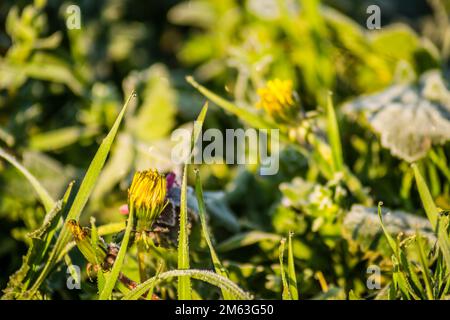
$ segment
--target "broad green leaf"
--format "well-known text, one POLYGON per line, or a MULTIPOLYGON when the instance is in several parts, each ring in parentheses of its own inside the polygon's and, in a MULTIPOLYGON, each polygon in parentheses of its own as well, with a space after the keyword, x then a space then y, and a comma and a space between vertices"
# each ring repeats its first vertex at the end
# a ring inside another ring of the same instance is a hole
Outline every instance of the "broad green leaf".
POLYGON ((228 194, 222 191, 205 191, 203 200, 210 216, 215 218, 219 224, 228 230, 233 233, 239 232, 240 227, 239 222, 234 213, 229 207, 228 200, 227 198, 228 194))
POLYGON ((165 66, 161 64, 156 64, 145 70, 146 78, 145 88, 142 93, 142 103, 135 117, 130 120, 131 127, 126 129, 131 129, 134 136, 139 140, 148 142, 163 138, 169 134, 175 123, 175 117, 177 102, 177 94, 170 81, 170 76, 169 72, 165 66))
POLYGON ((75 94, 80 95, 83 93, 83 85, 75 75, 76 73, 72 69, 69 63, 51 54, 50 54, 40 52, 33 55, 33 57, 30 62, 23 66, 23 70, 27 76, 32 78, 66 84, 75 94))
POLYGON ((376 50, 377 54, 388 56, 391 59, 403 60, 407 59, 411 61, 414 53, 417 49, 420 43, 420 39, 411 28, 404 24, 393 24, 379 33, 374 34, 372 42, 373 49, 376 50))
POLYGON ((420 235, 421 234, 417 232, 415 240, 416 247, 418 254, 420 262, 422 268, 421 269, 423 276, 423 277, 425 284, 427 297, 430 301, 434 299, 432 287, 431 277, 427 256, 425 252, 424 246, 422 242, 423 241, 420 235))

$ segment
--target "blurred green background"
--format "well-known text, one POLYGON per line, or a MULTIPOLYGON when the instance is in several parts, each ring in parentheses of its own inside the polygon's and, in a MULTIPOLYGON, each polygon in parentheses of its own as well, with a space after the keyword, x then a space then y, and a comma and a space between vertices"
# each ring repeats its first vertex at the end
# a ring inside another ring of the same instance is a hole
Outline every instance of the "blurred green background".
MULTIPOLYGON (((195 119, 205 99, 185 81, 185 75, 192 75, 205 86, 224 97, 251 108, 257 99, 256 89, 272 78, 292 79, 305 111, 322 110, 328 89, 333 91, 336 106, 357 96, 382 90, 409 72, 416 77, 431 69, 439 69, 446 77, 450 55, 448 13, 449 1, 402 0, 368 1, 338 0, 329 1, 257 0, 139 1, 135 0, 61 1, 51 0, 21 1, 1 0, 0 8, 0 146, 18 158, 57 199, 71 180, 81 178, 129 93, 135 88, 138 94, 113 147, 112 153, 84 215, 84 223, 93 214, 99 224, 124 220, 117 210, 126 200, 126 190, 134 171, 153 167, 165 172, 174 171, 179 175, 181 169, 170 163, 170 133, 177 127, 186 126, 195 119), (367 7, 373 4, 381 7, 381 31, 366 30, 367 7), (67 5, 76 4, 81 8, 81 29, 66 29, 67 5)), ((211 223, 216 241, 225 247, 221 254, 235 281, 262 298, 279 298, 281 289, 277 264, 278 238, 291 230, 296 232, 296 262, 301 273, 299 286, 306 298, 316 296, 321 290, 316 271, 322 272, 330 285, 337 288, 336 297, 345 297, 351 288, 360 295, 366 294, 363 284, 367 252, 349 253, 348 244, 341 236, 341 226, 334 219, 360 200, 350 195, 340 200, 335 186, 301 155, 287 147, 281 155, 280 173, 275 177, 260 178, 252 167, 242 168, 223 165, 203 166, 202 173, 204 185, 218 200, 210 205, 212 213, 211 223), (250 231, 257 232, 250 240, 258 245, 226 248, 226 241, 250 231), (315 192, 332 201, 326 212, 310 196, 315 192), (319 217, 325 227, 319 231, 313 224, 319 217), (320 187, 299 182, 296 176, 320 187)), ((393 156, 381 144, 365 122, 354 123, 340 115, 345 161, 368 190, 371 204, 382 199, 387 207, 422 213, 418 196, 413 196, 408 163, 393 156)), ((11 274, 20 267, 29 240, 25 235, 40 226, 44 211, 28 182, 12 167, 0 160, 0 288, 4 288, 11 274)), ((237 128, 243 125, 238 119, 212 105, 205 124, 206 128, 237 128)), ((83 294, 64 290, 65 273, 63 269, 47 283, 54 298, 84 298, 83 294)), ((436 173, 432 192, 444 209, 448 204, 448 190, 443 173, 436 173)), ((198 264, 202 264, 204 252, 199 250, 198 264)), ((215 294, 204 294, 211 299, 215 294)))

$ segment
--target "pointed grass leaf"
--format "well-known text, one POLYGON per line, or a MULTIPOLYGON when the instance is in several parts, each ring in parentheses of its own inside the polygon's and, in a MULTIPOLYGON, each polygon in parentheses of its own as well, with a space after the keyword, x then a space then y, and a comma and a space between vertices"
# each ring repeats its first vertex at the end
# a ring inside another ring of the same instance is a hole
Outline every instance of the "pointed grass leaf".
POLYGON ((295 269, 292 240, 293 234, 292 232, 289 233, 288 242, 288 281, 290 294, 293 300, 298 300, 299 298, 298 290, 297 285, 297 281, 295 269))
POLYGON ((416 164, 412 164, 412 168, 413 168, 417 186, 421 200, 427 216, 435 231, 437 233, 438 243, 448 270, 450 270, 450 238, 447 232, 445 224, 440 222, 439 216, 439 212, 436 206, 429 190, 426 183, 419 170, 416 164))
POLYGON ((134 207, 131 205, 124 236, 116 259, 110 272, 105 279, 105 283, 99 295, 99 300, 105 300, 109 299, 115 286, 121 270, 125 257, 127 251, 130 238, 131 232, 133 228, 134 211, 134 207))
POLYGON ((397 258, 399 253, 397 242, 392 238, 392 237, 385 226, 383 222, 382 213, 382 209, 383 202, 380 201, 378 204, 378 214, 381 226, 385 236, 387 240, 389 245, 394 253, 397 258))
MULTIPOLYGON (((190 159, 188 161, 184 166, 181 190, 180 212, 179 223, 180 225, 178 243, 178 268, 182 270, 190 268, 189 253, 189 227, 187 207, 187 183, 188 163, 190 159)), ((195 147, 197 140, 201 133, 203 125, 208 109, 208 103, 205 103, 195 123, 192 135, 191 134, 190 157, 191 157, 195 147)), ((188 300, 192 299, 191 284, 189 276, 180 276, 178 280, 178 300, 188 300)))
MULTIPOLYGON (((189 255, 189 238, 188 240, 189 230, 187 212, 187 202, 186 198, 187 186, 187 164, 185 164, 183 172, 182 186, 181 191, 180 216, 180 226, 178 244, 178 268, 182 270, 186 270, 190 268, 189 255)), ((178 300, 191 300, 192 297, 191 292, 191 284, 189 276, 180 276, 178 282, 178 300)))
MULTIPOLYGON (((228 279, 228 272, 223 266, 215 250, 211 240, 206 219, 206 209, 204 201, 200 175, 199 170, 196 170, 196 181, 195 188, 197 199, 199 206, 199 211, 200 219, 203 235, 208 246, 214 267, 216 273, 228 279)), ((235 298, 226 290, 222 289, 222 295, 225 300, 232 300, 235 298)))
POLYGON ((259 116, 222 98, 198 83, 194 80, 195 79, 191 76, 186 77, 186 81, 190 84, 202 94, 211 101, 226 111, 236 116, 245 122, 257 128, 263 128, 267 129, 272 128, 277 128, 275 124, 263 119, 259 116))
POLYGON ((286 239, 284 238, 280 240, 279 253, 279 257, 280 269, 282 284, 282 299, 285 300, 292 300, 287 279, 286 280, 286 275, 284 267, 284 255, 286 239))
MULTIPOLYGON (((127 99, 114 124, 107 136, 105 137, 97 151, 89 167, 66 217, 66 221, 72 220, 78 220, 86 204, 104 165, 114 140, 116 136, 130 101, 135 96, 134 91, 127 99)), ((32 287, 31 291, 37 291, 42 283, 56 263, 58 258, 70 240, 71 235, 69 230, 67 224, 64 224, 49 258, 43 268, 38 278, 32 287)))
POLYGON ((184 276, 203 281, 222 289, 229 291, 236 299, 243 300, 247 300, 252 299, 252 296, 248 293, 244 291, 238 286, 230 280, 210 271, 204 270, 191 269, 189 270, 174 270, 165 272, 149 279, 141 284, 124 296, 123 300, 137 300, 151 288, 163 281, 171 278, 184 276))
POLYGON ((326 111, 327 121, 327 133, 329 142, 331 146, 332 155, 333 163, 333 168, 336 173, 342 171, 344 162, 343 161, 342 147, 340 138, 339 127, 338 122, 333 104, 331 91, 328 96, 327 103, 326 111))

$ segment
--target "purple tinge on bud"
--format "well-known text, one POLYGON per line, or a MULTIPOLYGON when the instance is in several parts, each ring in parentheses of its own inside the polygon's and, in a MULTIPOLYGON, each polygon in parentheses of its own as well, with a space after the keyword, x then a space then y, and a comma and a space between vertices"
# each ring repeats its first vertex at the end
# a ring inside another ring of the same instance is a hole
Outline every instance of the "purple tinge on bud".
POLYGON ((167 190, 170 190, 176 182, 176 174, 173 172, 169 172, 166 176, 167 186, 167 190))

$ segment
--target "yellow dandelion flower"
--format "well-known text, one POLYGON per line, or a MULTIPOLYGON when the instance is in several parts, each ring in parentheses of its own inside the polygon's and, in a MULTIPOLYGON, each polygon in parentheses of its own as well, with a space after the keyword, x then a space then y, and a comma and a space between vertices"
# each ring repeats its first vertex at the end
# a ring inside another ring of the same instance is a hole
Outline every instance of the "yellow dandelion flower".
POLYGON ((167 203, 166 196, 166 179, 164 175, 159 174, 157 170, 146 170, 148 171, 136 172, 131 185, 128 191, 128 196, 129 208, 135 212, 137 220, 137 231, 148 231, 159 216, 163 210, 167 203))
POLYGON ((293 84, 291 80, 285 80, 275 79, 267 82, 266 87, 260 88, 257 92, 261 100, 256 104, 257 108, 263 109, 270 117, 279 122, 290 122, 295 121, 300 110, 298 101, 293 90, 293 84))

